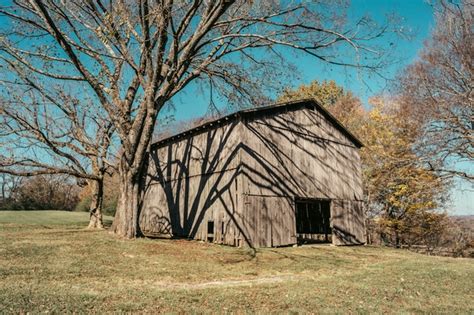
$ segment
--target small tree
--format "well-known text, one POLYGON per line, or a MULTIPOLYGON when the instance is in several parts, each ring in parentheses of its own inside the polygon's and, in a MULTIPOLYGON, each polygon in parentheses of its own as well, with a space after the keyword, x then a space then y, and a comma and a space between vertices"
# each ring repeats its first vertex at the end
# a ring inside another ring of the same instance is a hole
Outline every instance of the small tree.
POLYGON ((66 175, 76 177, 81 185, 86 182, 90 185, 92 194, 89 207, 90 215, 89 228, 103 228, 102 215, 104 176, 107 171, 115 166, 108 160, 112 155, 112 138, 114 126, 101 115, 96 106, 85 98, 75 98, 72 93, 67 95, 63 89, 50 83, 48 87, 42 86, 40 82, 35 81, 34 76, 28 76, 25 68, 21 66, 17 62, 6 60, 6 65, 17 77, 16 81, 3 83, 3 91, 11 95, 0 104, 0 143, 2 150, 0 157, 0 173, 26 177, 45 175, 66 175))
POLYGON ((22 184, 22 177, 15 176, 8 174, 4 173, 0 173, 0 210, 8 210, 12 209, 12 206, 14 202, 13 195, 14 197, 15 193, 22 184))

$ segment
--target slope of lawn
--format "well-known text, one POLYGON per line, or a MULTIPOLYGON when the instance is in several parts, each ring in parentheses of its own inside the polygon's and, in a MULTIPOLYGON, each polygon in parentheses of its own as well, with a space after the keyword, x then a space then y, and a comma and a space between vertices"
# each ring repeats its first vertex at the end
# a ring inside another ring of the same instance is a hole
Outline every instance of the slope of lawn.
POLYGON ((105 231, 90 231, 83 229, 87 222, 87 214, 63 212, 0 212, 0 313, 127 312, 204 312, 215 313, 248 311, 253 312, 374 313, 429 313, 472 314, 474 310, 474 260, 425 256, 407 251, 372 247, 305 246, 294 248, 263 249, 255 251, 192 241, 146 239, 122 240, 105 231))

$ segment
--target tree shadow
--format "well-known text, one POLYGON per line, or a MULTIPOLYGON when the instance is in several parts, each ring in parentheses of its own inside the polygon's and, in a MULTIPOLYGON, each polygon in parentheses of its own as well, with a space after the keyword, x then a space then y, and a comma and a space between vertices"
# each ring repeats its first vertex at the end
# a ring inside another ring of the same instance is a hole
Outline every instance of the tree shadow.
MULTIPOLYGON (((294 204, 296 197, 314 197, 335 200, 354 200, 360 203, 360 164, 353 144, 341 137, 310 110, 285 110, 282 115, 276 115, 266 119, 257 112, 214 128, 204 128, 196 134, 187 136, 175 142, 164 142, 153 149, 149 157, 149 166, 144 185, 144 200, 140 218, 140 227, 144 234, 150 236, 170 236, 206 240, 229 245, 255 247, 289 245, 296 238, 294 204), (304 124, 296 122, 294 115, 303 115, 304 124), (316 165, 325 172, 317 174, 312 168, 316 165), (331 187, 337 181, 338 193, 334 193, 335 187, 331 187), (207 230, 211 225, 213 230, 207 230), (304 155, 304 159, 297 158, 304 155)), ((341 219, 345 214, 341 211, 335 215, 333 222, 339 222, 333 229, 335 237, 344 239, 343 243, 351 243, 360 238, 341 219)), ((353 225, 364 224, 364 218, 353 218, 353 225)))

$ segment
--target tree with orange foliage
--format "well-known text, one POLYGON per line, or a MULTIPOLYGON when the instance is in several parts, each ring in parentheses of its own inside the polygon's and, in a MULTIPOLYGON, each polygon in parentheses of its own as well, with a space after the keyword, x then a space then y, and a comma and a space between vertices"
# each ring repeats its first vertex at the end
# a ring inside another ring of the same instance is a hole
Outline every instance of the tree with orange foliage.
POLYGON ((414 146, 420 135, 420 129, 415 125, 411 125, 396 102, 379 98, 371 99, 371 110, 365 110, 357 97, 336 85, 334 81, 314 81, 307 85, 303 85, 293 90, 287 89, 278 100, 285 101, 304 98, 315 98, 349 129, 361 139, 365 146, 360 151, 363 169, 363 176, 369 223, 382 237, 385 242, 393 245, 408 244, 423 244, 428 243, 434 246, 440 242, 435 236, 441 235, 440 230, 444 228, 445 214, 437 212, 443 205, 446 200, 448 183, 439 173, 432 171, 414 151, 414 146))
POLYGON ((419 136, 418 127, 410 124, 396 103, 392 100, 384 100, 379 98, 371 100, 373 107, 367 114, 367 118, 358 133, 363 139, 365 146, 361 151, 361 156, 363 163, 363 170, 367 196, 368 217, 377 220, 376 229, 381 235, 384 242, 398 246, 402 244, 415 244, 434 243, 431 231, 441 228, 446 215, 441 211, 448 195, 449 182, 437 172, 430 169, 413 148, 419 136))

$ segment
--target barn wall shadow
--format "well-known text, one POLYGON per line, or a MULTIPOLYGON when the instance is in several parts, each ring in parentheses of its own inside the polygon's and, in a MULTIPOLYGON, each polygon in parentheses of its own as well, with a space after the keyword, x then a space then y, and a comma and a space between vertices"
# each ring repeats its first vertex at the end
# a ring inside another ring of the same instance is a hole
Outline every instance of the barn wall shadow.
POLYGON ((185 138, 178 143, 170 143, 150 152, 149 169, 145 183, 145 196, 140 218, 140 226, 145 235, 165 235, 208 240, 208 221, 212 221, 213 231, 211 240, 230 245, 267 246, 279 246, 278 242, 286 237, 284 233, 294 232, 294 226, 283 230, 271 222, 279 206, 284 211, 294 211, 294 197, 314 197, 331 199, 337 204, 347 202, 333 216, 333 232, 341 244, 360 243, 360 236, 353 232, 365 224, 363 216, 351 214, 348 221, 346 214, 356 203, 361 203, 360 170, 360 160, 354 157, 354 147, 330 135, 335 131, 325 125, 312 113, 306 110, 299 112, 309 124, 303 125, 295 122, 290 111, 267 120, 250 117, 242 122, 238 121, 185 138), (268 221, 268 242, 258 239, 259 229, 267 228, 256 220, 268 221), (312 169, 316 164, 327 173, 319 177, 312 169), (339 186, 337 196, 331 181, 336 181, 339 186), (294 155, 305 155, 305 164, 294 155), (258 198, 264 202, 253 203, 258 198), (257 205, 258 209, 248 209, 257 205))

